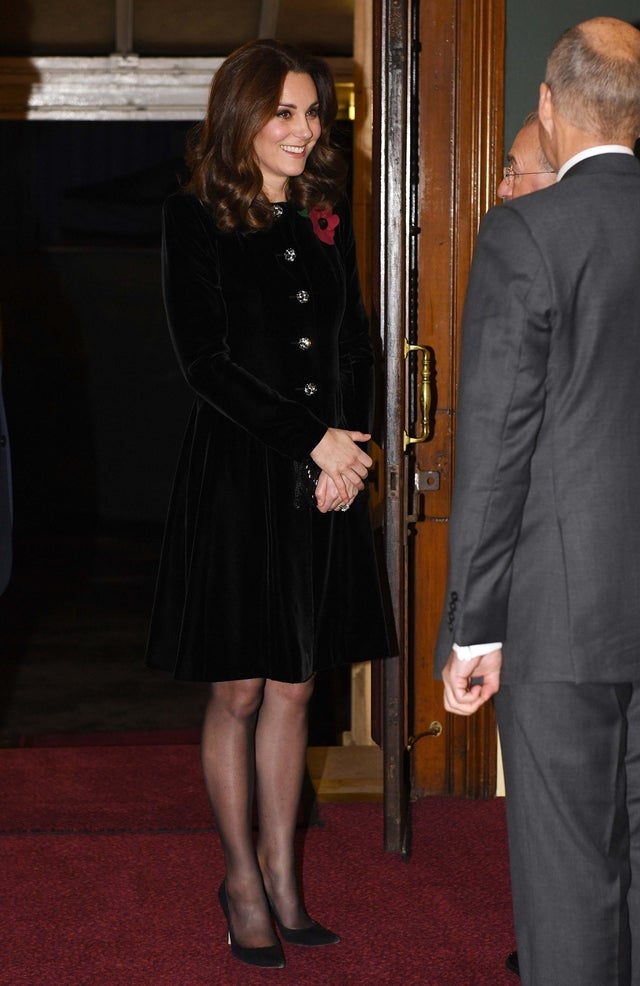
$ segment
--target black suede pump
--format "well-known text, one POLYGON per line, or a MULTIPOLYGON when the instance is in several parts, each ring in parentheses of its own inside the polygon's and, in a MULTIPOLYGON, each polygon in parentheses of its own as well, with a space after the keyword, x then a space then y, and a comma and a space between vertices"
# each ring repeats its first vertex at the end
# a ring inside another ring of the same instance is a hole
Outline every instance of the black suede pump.
POLYGON ((256 947, 244 947, 239 945, 234 936, 230 919, 226 884, 224 880, 219 889, 218 894, 220 905, 227 921, 228 939, 234 957, 248 965, 266 968, 283 968, 285 964, 283 952, 279 943, 270 946, 256 947))

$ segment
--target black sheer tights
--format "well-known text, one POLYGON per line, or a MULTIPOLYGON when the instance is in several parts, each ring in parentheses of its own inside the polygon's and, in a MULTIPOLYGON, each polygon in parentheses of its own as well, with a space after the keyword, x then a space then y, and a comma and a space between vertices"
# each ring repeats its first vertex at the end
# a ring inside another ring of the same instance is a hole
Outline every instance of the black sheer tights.
POLYGON ((271 900, 282 924, 291 928, 307 927, 311 922, 303 907, 296 879, 294 857, 294 839, 306 760, 308 704, 313 691, 313 679, 300 684, 287 684, 267 678, 213 683, 203 725, 202 760, 206 787, 224 853, 231 925, 238 943, 247 948, 268 946, 276 942, 267 897, 271 900), (254 792, 257 806, 258 836, 254 840, 253 825, 254 792))

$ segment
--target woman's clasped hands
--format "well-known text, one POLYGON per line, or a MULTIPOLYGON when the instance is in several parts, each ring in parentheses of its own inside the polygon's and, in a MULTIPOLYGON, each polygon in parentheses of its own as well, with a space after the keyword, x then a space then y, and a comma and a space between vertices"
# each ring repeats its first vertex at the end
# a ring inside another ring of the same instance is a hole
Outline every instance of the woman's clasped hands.
POLYGON ((311 453, 311 458, 321 470, 316 489, 316 502, 319 511, 323 513, 334 511, 346 511, 360 491, 364 489, 364 484, 374 460, 355 443, 367 443, 372 436, 361 432, 334 428, 328 428, 322 439, 311 453))

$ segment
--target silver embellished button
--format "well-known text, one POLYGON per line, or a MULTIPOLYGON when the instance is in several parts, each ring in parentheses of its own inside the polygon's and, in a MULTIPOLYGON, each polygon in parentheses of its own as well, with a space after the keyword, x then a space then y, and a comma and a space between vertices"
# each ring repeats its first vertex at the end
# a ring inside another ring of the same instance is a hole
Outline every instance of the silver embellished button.
POLYGON ((307 337, 300 337, 297 342, 297 347, 301 350, 307 350, 311 348, 312 344, 311 339, 307 337))
POLYGON ((304 385, 304 392, 306 396, 310 396, 314 395, 317 391, 317 386, 314 382, 309 382, 304 385))
POLYGON ((310 295, 306 290, 301 290, 296 293, 295 297, 297 301, 301 304, 305 304, 309 301, 310 295))
POLYGON ((284 210, 282 206, 276 203, 272 205, 273 210, 273 214, 275 218, 280 218, 283 214, 284 210))
POLYGON ((287 248, 284 252, 284 257, 285 261, 290 262, 295 261, 296 257, 296 251, 292 248, 287 248))

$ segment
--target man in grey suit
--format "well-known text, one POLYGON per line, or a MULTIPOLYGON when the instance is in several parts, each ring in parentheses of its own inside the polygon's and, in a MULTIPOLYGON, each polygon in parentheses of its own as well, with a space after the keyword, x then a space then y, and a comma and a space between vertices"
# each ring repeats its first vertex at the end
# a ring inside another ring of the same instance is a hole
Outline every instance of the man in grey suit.
POLYGON ((455 485, 451 517, 449 582, 437 653, 448 711, 469 715, 494 694, 504 757, 514 913, 521 979, 526 986, 640 986, 640 395, 640 164, 631 151, 640 129, 640 31, 614 18, 594 18, 564 33, 550 55, 539 101, 540 146, 559 177, 554 186, 513 200, 486 214, 478 236, 465 306, 459 392, 455 485))

